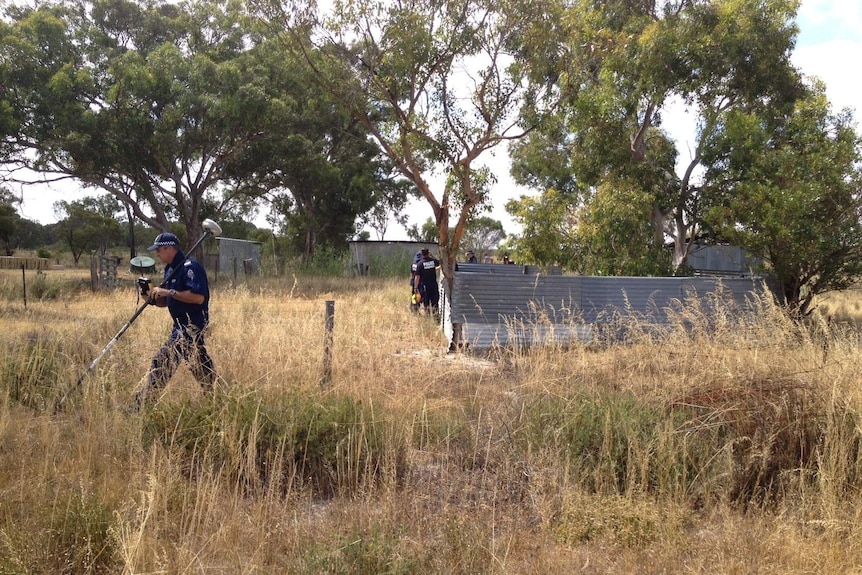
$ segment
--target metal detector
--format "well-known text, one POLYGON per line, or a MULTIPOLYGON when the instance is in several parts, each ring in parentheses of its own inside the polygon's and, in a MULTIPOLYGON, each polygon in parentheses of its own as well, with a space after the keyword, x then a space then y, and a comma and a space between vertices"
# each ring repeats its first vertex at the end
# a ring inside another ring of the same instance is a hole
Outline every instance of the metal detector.
MULTIPOLYGON (((149 295, 146 300, 135 312, 119 331, 108 343, 99 354, 90 363, 74 384, 59 400, 56 404, 54 412, 56 413, 62 410, 65 402, 71 394, 74 391, 80 386, 85 378, 95 367, 100 360, 105 356, 132 324, 152 302, 152 295, 149 295)), ((191 254, 204 241, 207 236, 211 234, 216 237, 221 235, 222 231, 221 227, 215 222, 209 219, 205 219, 202 223, 204 233, 185 254, 191 254)), ((172 279, 175 274, 182 266, 175 266, 158 287, 163 287, 172 279)))

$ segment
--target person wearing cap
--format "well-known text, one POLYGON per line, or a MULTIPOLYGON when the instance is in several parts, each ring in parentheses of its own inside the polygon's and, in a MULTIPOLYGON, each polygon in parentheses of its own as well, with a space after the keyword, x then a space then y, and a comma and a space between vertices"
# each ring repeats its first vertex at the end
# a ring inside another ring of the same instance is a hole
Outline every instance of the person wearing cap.
POLYGON ((432 256, 428 247, 421 250, 421 259, 416 265, 416 273, 414 279, 414 289, 421 297, 421 304, 424 308, 426 312, 431 312, 436 316, 438 312, 440 294, 437 279, 437 270, 441 265, 440 261, 432 256))
POLYGON ((204 333, 209 323, 209 289, 206 273, 202 265, 182 252, 176 235, 166 232, 158 235, 147 251, 155 251, 158 259, 165 265, 163 286, 152 288, 150 295, 150 304, 167 308, 173 321, 173 327, 168 339, 152 359, 147 385, 137 393, 132 409, 139 409, 157 390, 165 387, 174 374, 181 360, 185 360, 190 370, 206 392, 212 391, 216 376, 213 362, 205 347, 204 333))
POLYGON ((466 263, 477 263, 477 258, 476 258, 472 249, 471 249, 466 252, 465 257, 466 255, 466 263))

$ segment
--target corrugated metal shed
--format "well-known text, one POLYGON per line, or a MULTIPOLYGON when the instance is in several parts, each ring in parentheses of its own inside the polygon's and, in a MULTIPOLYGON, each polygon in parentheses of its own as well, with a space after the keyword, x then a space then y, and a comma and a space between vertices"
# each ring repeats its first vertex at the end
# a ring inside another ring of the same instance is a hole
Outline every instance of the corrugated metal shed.
POLYGON ((409 264, 417 252, 424 248, 428 248, 432 254, 438 255, 439 247, 436 243, 405 241, 367 241, 349 241, 349 247, 351 258, 351 270, 354 275, 367 275, 373 265, 379 265, 383 262, 389 262, 396 258, 405 262, 400 267, 406 270, 405 274, 409 273, 409 264))
POLYGON ((218 259, 215 271, 216 275, 232 275, 236 277, 240 275, 257 275, 260 271, 260 257, 261 247, 259 242, 223 237, 217 237, 218 247, 218 259))
POLYGON ((692 297, 703 299, 708 294, 721 294, 721 299, 743 309, 752 293, 762 293, 764 285, 761 278, 671 277, 615 277, 545 275, 521 266, 494 264, 459 265, 455 272, 449 312, 443 327, 451 336, 451 321, 462 325, 461 341, 473 349, 486 349, 499 345, 530 345, 541 342, 591 339, 595 326, 623 316, 635 318, 643 322, 659 324, 666 322, 670 308, 692 297))
POLYGON ((546 269, 538 266, 509 264, 505 265, 496 263, 474 263, 458 262, 456 265, 456 270, 474 273, 511 274, 521 275, 542 273, 550 275, 561 275, 561 268, 554 266, 546 269))
POLYGON ((719 274, 752 275, 752 270, 756 269, 762 265, 762 261, 747 254, 742 247, 725 245, 694 245, 686 263, 698 273, 705 274, 719 274))

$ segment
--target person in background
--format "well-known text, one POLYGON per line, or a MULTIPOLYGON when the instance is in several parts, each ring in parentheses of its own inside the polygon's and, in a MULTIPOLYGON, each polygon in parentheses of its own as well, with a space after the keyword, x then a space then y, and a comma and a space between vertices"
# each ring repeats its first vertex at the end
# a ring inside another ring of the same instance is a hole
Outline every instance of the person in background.
POLYGON ((420 306, 419 295, 415 287, 415 280, 418 264, 422 258, 422 254, 419 250, 415 255, 411 267, 409 282, 411 289, 411 303, 410 305, 411 311, 418 313, 420 306))
POLYGON ((477 263, 477 259, 472 249, 467 251, 465 255, 466 257, 466 263, 477 263))
POLYGON ((164 278, 171 277, 163 287, 155 287, 150 292, 150 303, 159 307, 167 307, 173 322, 172 330, 168 339, 153 358, 148 376, 148 384, 136 394, 135 402, 127 411, 137 411, 159 389, 165 387, 174 374, 181 360, 185 360, 191 372, 200 383, 205 393, 212 392, 216 377, 213 362, 205 347, 204 334, 209 322, 209 302, 210 296, 206 271, 196 260, 186 257, 180 249, 178 237, 171 233, 161 233, 147 251, 155 251, 158 258, 165 265, 164 278))
POLYGON ((505 264, 514 264, 514 261, 510 260, 509 253, 507 252, 503 254, 502 263, 505 264))
POLYGON ((421 249, 421 259, 416 265, 416 272, 414 280, 414 289, 421 297, 421 304, 424 308, 426 312, 430 312, 437 316, 439 308, 439 290, 437 276, 437 270, 441 265, 440 261, 432 256, 427 248, 421 249))

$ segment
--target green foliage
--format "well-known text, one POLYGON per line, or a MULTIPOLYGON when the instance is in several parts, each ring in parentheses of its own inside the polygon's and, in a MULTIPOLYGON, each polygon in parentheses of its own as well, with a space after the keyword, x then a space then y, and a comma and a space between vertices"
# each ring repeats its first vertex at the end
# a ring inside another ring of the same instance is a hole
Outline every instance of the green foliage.
POLYGON ((109 199, 87 198, 71 202, 61 201, 54 203, 54 209, 58 216, 63 216, 62 220, 57 224, 56 233, 63 238, 71 251, 76 264, 84 252, 97 252, 103 254, 107 251, 108 246, 116 244, 122 238, 120 226, 115 217, 116 206, 107 207, 114 203, 109 199))
POLYGON ((367 133, 311 81, 305 78, 280 41, 262 33, 243 3, 158 3, 82 4, 63 2, 26 9, 7 8, 0 44, 9 57, 2 66, 3 84, 16 87, 3 95, 3 125, 15 130, 15 138, 5 138, 7 159, 47 175, 74 179, 112 194, 152 228, 165 231, 173 219, 181 221, 190 237, 199 237, 202 217, 228 213, 247 215, 254 200, 270 192, 288 190, 294 197, 290 234, 297 224, 326 244, 352 236, 355 216, 370 208, 382 187, 374 188, 375 182, 387 177, 389 169, 376 159, 381 152, 367 140, 367 133))
POLYGON ((314 276, 335 277, 343 277, 349 266, 349 253, 344 250, 340 250, 333 247, 320 247, 308 258, 292 266, 292 269, 300 273, 314 276))
MULTIPOLYGON (((254 164, 254 175, 274 190, 270 200, 275 214, 279 215, 283 235, 288 238, 295 252, 309 259, 318 248, 337 249, 356 234, 356 220, 372 211, 377 204, 403 206, 406 201, 407 187, 392 182, 392 168, 383 157, 380 149, 368 137, 368 128, 353 118, 340 101, 322 88, 311 74, 275 42, 270 46, 262 46, 260 52, 270 70, 275 72, 278 84, 270 88, 272 97, 284 101, 285 106, 279 109, 279 129, 285 137, 252 142, 245 154, 245 163, 254 164)), ((347 68, 329 70, 333 75, 350 76, 347 68)))
POLYGON ((619 209, 629 236, 614 227, 599 226, 590 232, 591 244, 601 246, 602 268, 642 270, 666 236, 674 240, 673 266, 676 273, 683 269, 694 239, 703 232, 703 210, 714 190, 708 179, 702 182, 692 177, 696 170, 705 167, 713 132, 729 112, 741 110, 767 117, 801 94, 798 76, 787 58, 793 46, 795 3, 784 0, 726 0, 682 3, 674 10, 664 3, 602 2, 575 2, 565 5, 559 26, 533 43, 530 55, 545 63, 546 80, 557 85, 565 97, 556 114, 513 149, 515 173, 521 183, 534 186, 541 192, 551 188, 565 191, 571 198, 571 210, 602 198, 592 192, 603 187, 606 194, 624 181, 627 195, 635 194, 642 221, 635 225, 625 202, 589 208, 605 224, 616 219, 609 207, 619 209), (686 164, 676 166, 681 151, 662 128, 663 110, 674 101, 683 101, 697 125, 697 138, 686 157, 686 164), (617 260, 609 266, 607 258, 615 251, 617 260), (635 242, 646 242, 641 249, 632 250, 635 242), (653 234, 638 233, 651 225, 653 234), (629 251, 636 261, 628 262, 629 251))
POLYGON ((48 279, 47 275, 40 270, 30 277, 26 284, 26 296, 29 301, 36 300, 46 300, 55 299, 63 292, 63 287, 57 282, 48 279))
POLYGON ((595 493, 616 494, 642 490, 648 491, 659 483, 656 473, 661 462, 657 441, 662 431, 668 432, 668 420, 661 410, 644 404, 632 397, 621 395, 590 395, 584 394, 566 398, 538 397, 526 407, 522 429, 516 435, 517 440, 524 443, 524 449, 552 449, 559 456, 570 462, 572 472, 583 487, 595 493))
POLYGON ((57 226, 57 231, 64 239, 71 251, 75 263, 77 264, 82 254, 86 252, 97 252, 104 255, 109 246, 119 242, 122 238, 120 226, 113 211, 114 207, 106 207, 106 201, 92 198, 72 202, 60 201, 55 204, 55 212, 66 217, 57 226))
POLYGON ((523 196, 516 200, 510 200, 506 205, 506 210, 522 228, 522 233, 511 240, 513 246, 525 261, 542 266, 556 265, 569 270, 580 270, 585 262, 580 262, 577 255, 578 249, 576 241, 577 225, 577 208, 571 196, 548 188, 539 197, 523 196))
POLYGON ((305 552, 300 565, 293 572, 302 575, 316 575, 320 573, 335 575, 408 575, 413 573, 422 572, 421 565, 417 560, 410 557, 409 550, 404 549, 405 541, 399 534, 380 528, 373 528, 368 532, 354 531, 334 541, 312 545, 305 552))
POLYGON ((437 226, 431 218, 429 218, 422 224, 421 229, 418 225, 414 224, 408 227, 406 231, 409 239, 416 242, 433 243, 437 243, 440 234, 437 226))
POLYGON ((717 154, 710 179, 715 182, 715 198, 706 217, 719 237, 742 246, 768 263, 768 272, 778 281, 788 306, 804 315, 808 314, 816 294, 851 287, 862 273, 862 225, 858 216, 862 210, 862 172, 859 167, 862 144, 849 113, 833 115, 821 88, 815 87, 807 98, 799 100, 792 113, 766 121, 750 113, 738 112, 730 115, 715 137, 717 154))
POLYGON ((25 218, 21 218, 18 222, 17 229, 17 246, 22 249, 34 250, 41 247, 53 245, 56 240, 53 231, 56 226, 55 224, 43 225, 25 218))
POLYGON ((584 274, 599 275, 663 276, 672 274, 670 254, 665 248, 662 233, 657 234, 652 218, 653 197, 637 184, 630 181, 608 179, 596 189, 595 193, 581 212, 575 234, 577 248, 576 253, 577 271, 584 274))
POLYGON ((262 1, 262 11, 281 28, 289 21, 290 43, 308 65, 314 78, 339 100, 348 104, 352 117, 365 126, 396 168, 427 201, 433 213, 444 276, 451 281, 464 227, 477 208, 486 204, 494 179, 487 168, 473 165, 482 153, 520 135, 535 122, 520 127, 514 117, 524 98, 530 98, 544 87, 527 86, 531 61, 522 58, 513 64, 512 52, 517 50, 519 39, 532 22, 532 9, 516 3, 445 1, 422 1, 402 5, 380 0, 338 3, 324 18, 311 18, 306 6, 290 2, 262 1), (434 191, 428 181, 433 170, 443 174, 444 184, 434 191), (308 37, 320 38, 321 51, 314 51, 308 37), (332 73, 349 65, 356 76, 332 73), (462 82, 463 70, 471 69, 471 82, 462 82), (475 68, 470 63, 481 60, 482 66, 475 68), (344 45, 344 38, 350 38, 351 45, 344 45))
POLYGON ((461 241, 461 245, 468 249, 473 249, 477 259, 481 262, 483 257, 499 246, 501 242, 508 237, 501 222, 485 216, 471 218, 465 227, 461 241))
POLYGON ((372 277, 407 277, 414 259, 413 255, 401 253, 395 256, 386 257, 376 256, 372 256, 369 266, 369 271, 368 275, 372 277))
POLYGON ((54 300, 75 297, 79 297, 82 291, 90 289, 89 280, 80 278, 58 276, 38 270, 34 273, 28 270, 23 281, 20 273, 11 275, 5 274, 0 279, 0 299, 22 303, 25 295, 28 302, 54 300))
POLYGON ((14 254, 13 245, 13 239, 17 235, 18 225, 20 218, 15 207, 17 200, 12 193, 4 188, 0 187, 0 241, 2 243, 5 255, 10 256, 14 254))

